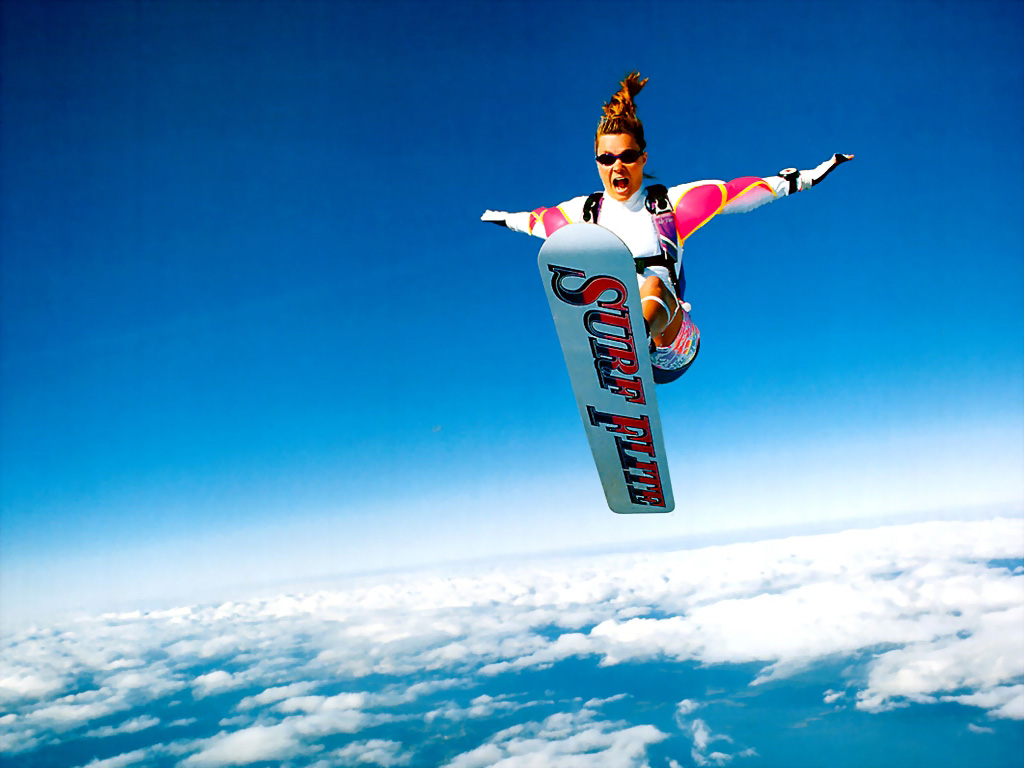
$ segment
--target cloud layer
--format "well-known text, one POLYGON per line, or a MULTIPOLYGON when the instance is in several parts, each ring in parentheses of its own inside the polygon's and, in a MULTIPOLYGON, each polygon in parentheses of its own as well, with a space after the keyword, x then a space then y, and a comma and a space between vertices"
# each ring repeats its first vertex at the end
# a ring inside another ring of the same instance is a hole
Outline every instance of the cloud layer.
MULTIPOLYGON (((820 689, 822 709, 876 713, 903 707, 953 703, 976 712, 989 724, 1024 719, 1024 525, 1017 518, 975 522, 936 522, 680 551, 567 558, 451 575, 411 574, 309 593, 149 613, 111 615, 8 637, 3 645, 1 753, 13 758, 43 756, 79 743, 89 766, 177 765, 204 768, 273 761, 294 766, 407 765, 492 766, 645 766, 658 749, 665 764, 717 764, 757 754, 756 746, 716 731, 698 700, 676 701, 667 723, 645 720, 622 690, 594 699, 509 690, 516 676, 578 661, 606 667, 647 664, 756 665, 747 682, 750 694, 837 659, 861 660, 820 689), (128 737, 133 749, 117 751, 128 737)), ((991 725, 974 724, 973 733, 985 733, 991 725)))

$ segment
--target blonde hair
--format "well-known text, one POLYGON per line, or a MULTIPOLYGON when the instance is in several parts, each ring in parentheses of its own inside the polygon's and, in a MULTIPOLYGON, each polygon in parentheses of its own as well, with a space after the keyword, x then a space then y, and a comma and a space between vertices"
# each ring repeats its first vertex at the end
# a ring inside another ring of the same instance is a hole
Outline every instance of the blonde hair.
POLYGON ((595 139, 595 148, 598 136, 610 134, 627 134, 633 136, 641 152, 646 150, 643 125, 636 115, 636 107, 634 99, 647 83, 648 79, 641 80, 638 72, 634 71, 629 74, 621 81, 620 88, 603 107, 603 115, 599 123, 595 139))

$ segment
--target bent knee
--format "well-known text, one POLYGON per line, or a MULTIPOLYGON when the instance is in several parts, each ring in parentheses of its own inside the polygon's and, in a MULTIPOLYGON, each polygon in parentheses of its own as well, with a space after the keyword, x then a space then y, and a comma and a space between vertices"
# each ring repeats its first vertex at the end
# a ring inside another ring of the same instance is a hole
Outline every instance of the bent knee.
POLYGON ((641 296, 648 296, 653 295, 665 299, 666 295, 671 296, 672 292, 667 289, 663 281, 656 276, 653 275, 646 278, 640 288, 640 292, 641 296))
POLYGON ((645 280, 640 289, 641 300, 649 298, 655 299, 660 306, 664 307, 667 314, 670 319, 675 316, 678 300, 673 290, 667 287, 662 280, 655 276, 651 276, 645 280))

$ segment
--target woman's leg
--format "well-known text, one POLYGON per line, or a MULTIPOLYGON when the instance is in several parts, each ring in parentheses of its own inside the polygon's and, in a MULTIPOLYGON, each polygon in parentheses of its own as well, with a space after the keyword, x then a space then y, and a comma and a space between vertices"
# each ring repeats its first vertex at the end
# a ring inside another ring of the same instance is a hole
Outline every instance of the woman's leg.
POLYGON ((651 332, 651 337, 658 346, 665 347, 672 343, 682 323, 682 313, 678 311, 678 299, 660 278, 652 275, 645 280, 640 288, 640 292, 644 318, 651 332))

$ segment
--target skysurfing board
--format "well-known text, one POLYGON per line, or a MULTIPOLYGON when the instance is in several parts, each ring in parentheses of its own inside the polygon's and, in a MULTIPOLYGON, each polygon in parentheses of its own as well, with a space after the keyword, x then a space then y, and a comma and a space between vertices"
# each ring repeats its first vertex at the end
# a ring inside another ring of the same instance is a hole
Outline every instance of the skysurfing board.
POLYGON ((609 507, 616 513, 670 512, 674 505, 634 263, 630 251, 617 236, 605 228, 589 223, 568 224, 552 234, 541 248, 538 263, 576 400, 609 507))

